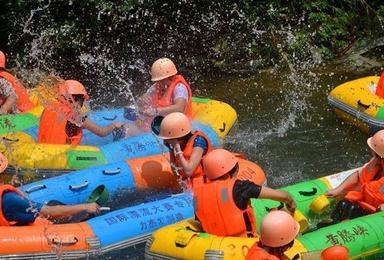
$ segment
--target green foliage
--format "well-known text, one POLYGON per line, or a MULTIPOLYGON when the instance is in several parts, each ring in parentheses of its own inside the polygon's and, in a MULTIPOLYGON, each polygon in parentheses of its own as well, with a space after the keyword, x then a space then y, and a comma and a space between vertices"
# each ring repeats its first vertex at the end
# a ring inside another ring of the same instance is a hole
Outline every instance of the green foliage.
POLYGON ((28 45, 36 39, 36 35, 41 36, 41 42, 54 48, 51 55, 52 61, 49 65, 55 68, 74 62, 72 58, 82 52, 102 52, 118 58, 129 57, 142 58, 148 64, 159 56, 169 56, 182 63, 205 72, 214 69, 229 71, 240 69, 251 61, 257 61, 257 66, 270 66, 282 59, 304 59, 314 50, 319 51, 324 59, 331 59, 343 54, 354 40, 383 32, 384 20, 384 7, 381 0, 297 0, 293 1, 267 0, 252 1, 246 0, 226 0, 216 1, 194 0, 169 1, 153 0, 81 0, 53 1, 43 0, 35 1, 17 0, 6 3, 5 11, 0 14, 0 48, 6 47, 17 53, 28 52, 28 45), (35 11, 30 24, 26 24, 31 14, 31 10, 35 11))

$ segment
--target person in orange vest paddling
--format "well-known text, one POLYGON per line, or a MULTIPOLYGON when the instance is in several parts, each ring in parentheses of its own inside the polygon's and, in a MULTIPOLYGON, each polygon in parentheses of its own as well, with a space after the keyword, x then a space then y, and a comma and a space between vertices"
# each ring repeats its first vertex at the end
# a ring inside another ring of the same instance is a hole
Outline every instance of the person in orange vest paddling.
POLYGON ((33 108, 34 106, 28 95, 28 93, 24 86, 21 84, 19 80, 5 69, 6 63, 6 58, 4 53, 0 50, 0 114, 15 114, 21 112, 25 112, 33 108))
POLYGON ((173 61, 168 58, 160 58, 153 63, 151 69, 151 81, 155 83, 148 89, 146 93, 139 98, 137 102, 137 111, 131 108, 126 108, 127 119, 129 116, 134 120, 138 119, 135 124, 128 124, 124 125, 124 129, 116 139, 137 134, 143 131, 149 131, 151 122, 155 116, 165 116, 174 112, 180 112, 185 114, 188 118, 192 118, 192 91, 190 86, 182 75, 178 74, 177 69, 173 61))
POLYGON ((384 210, 384 130, 380 130, 367 140, 367 143, 373 156, 369 162, 365 164, 362 168, 348 176, 338 187, 328 190, 325 195, 329 197, 342 198, 342 200, 338 202, 332 216, 334 222, 339 222, 345 219, 349 219, 375 212, 380 210, 384 210))
POLYGON ((82 115, 81 110, 85 101, 89 99, 89 97, 83 85, 79 82, 75 80, 66 80, 60 84, 58 90, 59 94, 58 101, 47 104, 41 116, 39 125, 38 136, 38 143, 61 144, 69 144, 76 145, 80 144, 83 134, 82 129, 84 128, 101 137, 105 136, 111 133, 116 129, 120 128, 124 124, 119 122, 114 122, 104 127, 98 125, 86 116, 82 115))
POLYGON ((187 181, 190 188, 193 188, 204 183, 204 176, 201 164, 201 158, 212 150, 212 145, 209 137, 200 131, 192 131, 192 124, 190 119, 184 113, 178 112, 173 112, 164 117, 158 116, 153 120, 152 127, 153 132, 163 139, 165 144, 170 150, 170 160, 174 170, 178 176, 187 181))
MULTIPOLYGON (((85 212, 90 215, 98 213, 100 208, 97 203, 91 203, 72 205, 59 205, 51 206, 45 205, 28 200, 23 194, 23 193, 13 186, 8 184, 4 184, 2 180, 0 183, 0 226, 21 225, 32 225, 38 217, 57 219, 73 216, 85 212)), ((0 174, 6 169, 8 162, 7 158, 0 152, 0 174)))
POLYGON ((276 190, 254 183, 252 179, 239 178, 239 158, 232 153, 224 149, 217 149, 212 151, 203 157, 203 171, 209 181, 193 190, 195 202, 195 213, 196 217, 201 223, 203 230, 208 233, 219 236, 227 236, 252 237, 256 236, 256 221, 250 202, 250 198, 265 198, 279 201, 285 203, 289 211, 294 212, 296 207, 296 203, 288 192, 281 190, 276 190))

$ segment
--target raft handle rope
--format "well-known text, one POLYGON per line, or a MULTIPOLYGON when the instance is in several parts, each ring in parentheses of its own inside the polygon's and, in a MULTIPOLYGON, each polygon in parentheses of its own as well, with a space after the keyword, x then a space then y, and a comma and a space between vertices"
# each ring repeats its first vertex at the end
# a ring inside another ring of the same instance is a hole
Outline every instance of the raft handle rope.
POLYGON ((312 186, 312 191, 299 191, 299 194, 303 196, 312 196, 316 194, 317 192, 317 188, 313 187, 312 186))
POLYGON ((360 106, 364 108, 365 109, 367 109, 371 106, 366 104, 365 104, 360 101, 362 100, 358 100, 357 104, 359 105, 357 106, 360 106))
POLYGON ((48 188, 45 186, 47 185, 42 184, 44 185, 39 185, 33 186, 30 188, 24 191, 27 193, 32 193, 32 192, 48 188))
POLYGON ((116 175, 120 173, 121 173, 121 169, 119 168, 115 169, 109 170, 104 170, 101 172, 105 175, 116 175))
POLYGON ((265 209, 268 213, 269 212, 275 209, 280 210, 284 207, 284 203, 280 202, 279 206, 273 208, 265 207, 265 209))
POLYGON ((103 117, 105 116, 102 117, 104 120, 113 121, 116 119, 117 119, 117 115, 114 115, 114 116, 110 118, 108 117, 103 117))
POLYGON ((194 229, 190 226, 186 226, 186 228, 185 229, 189 231, 192 231, 198 233, 202 233, 200 232, 199 231, 194 229))
POLYGON ((69 189, 73 191, 75 190, 79 190, 84 188, 88 186, 89 185, 88 181, 86 181, 82 184, 76 185, 69 185, 69 189))
POLYGON ((8 137, 3 137, 3 140, 10 142, 17 142, 20 140, 18 138, 14 139, 6 138, 8 137))
POLYGON ((59 238, 54 238, 52 239, 52 243, 58 245, 73 245, 77 243, 78 241, 79 240, 75 237, 72 238, 64 241, 59 238))
POLYGON ((223 122, 223 126, 224 127, 220 128, 219 129, 220 132, 224 132, 226 129, 226 124, 227 123, 223 122))
POLYGON ((384 125, 383 119, 378 119, 371 116, 366 113, 359 111, 355 108, 345 104, 342 102, 331 96, 328 96, 328 103, 332 106, 338 109, 343 111, 348 114, 355 117, 360 120, 367 124, 371 127, 373 126, 378 127, 383 129, 384 125))

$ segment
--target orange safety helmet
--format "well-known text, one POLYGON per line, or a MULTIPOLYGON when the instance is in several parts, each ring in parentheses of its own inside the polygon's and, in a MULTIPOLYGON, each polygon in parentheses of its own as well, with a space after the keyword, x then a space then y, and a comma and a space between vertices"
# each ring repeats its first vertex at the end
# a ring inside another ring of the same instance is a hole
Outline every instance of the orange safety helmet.
POLYGON ((321 254, 321 259, 324 260, 348 260, 349 255, 349 251, 347 247, 340 245, 334 245, 324 250, 321 254))
POLYGON ((6 60, 5 54, 1 51, 0 52, 0 68, 5 68, 6 60))
POLYGON ((4 154, 0 152, 0 173, 5 172, 3 171, 7 168, 8 164, 8 160, 4 155, 4 154))
POLYGON ((177 70, 175 64, 170 59, 166 58, 160 58, 154 62, 151 68, 151 81, 158 81, 169 77, 177 74, 177 70))
POLYGON ((262 244, 271 247, 280 247, 288 244, 294 240, 300 229, 300 225, 294 219, 290 214, 282 210, 273 210, 264 217, 261 223, 260 232, 260 240, 262 244))
POLYGON ((75 80, 65 80, 64 83, 59 86, 59 94, 63 96, 72 95, 83 95, 85 100, 89 100, 89 96, 86 91, 84 86, 79 82, 75 80))
POLYGON ((237 164, 239 160, 238 159, 235 155, 228 151, 224 149, 216 149, 206 154, 208 155, 204 156, 202 161, 203 163, 203 170, 209 180, 213 180, 218 178, 228 173, 237 164))
POLYGON ((370 148, 377 154, 382 158, 384 158, 384 130, 379 130, 381 131, 376 132, 372 137, 368 138, 367 143, 370 148))
POLYGON ((163 118, 161 122, 160 127, 159 137, 163 139, 173 139, 182 137, 188 134, 192 131, 192 125, 190 119, 184 114, 180 112, 175 112, 167 115, 163 118))

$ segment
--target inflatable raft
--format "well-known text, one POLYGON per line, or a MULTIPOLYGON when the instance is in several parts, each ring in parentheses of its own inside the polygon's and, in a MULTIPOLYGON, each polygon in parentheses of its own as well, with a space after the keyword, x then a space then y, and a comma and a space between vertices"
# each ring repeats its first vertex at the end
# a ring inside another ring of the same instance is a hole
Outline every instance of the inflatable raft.
POLYGON ((177 222, 193 215, 192 204, 192 198, 188 193, 171 196, 163 199, 121 209, 102 215, 80 223, 64 224, 50 224, 45 221, 37 221, 40 223, 30 226, 0 226, 0 259, 75 259, 96 256, 109 251, 129 247, 145 241, 150 235, 154 231, 160 227, 177 222))
POLYGON ((338 116, 344 121, 356 126, 366 133, 373 134, 379 130, 384 128, 384 99, 375 94, 375 89, 380 77, 376 76, 370 76, 347 82, 338 86, 331 91, 328 97, 328 102, 338 116))
MULTIPOLYGON (((163 226, 175 223, 193 216, 192 195, 188 192, 176 195, 166 195, 161 200, 158 193, 153 194, 156 201, 148 201, 148 192, 140 200, 148 202, 122 209, 76 224, 51 224, 42 221, 33 226, 15 227, 0 227, 0 259, 23 258, 27 259, 34 258, 56 258, 57 253, 61 258, 74 258, 91 256, 112 250, 124 248, 143 242, 157 229, 163 226)), ((108 205, 121 198, 122 193, 125 193, 123 198, 126 203, 126 198, 139 193, 145 189, 151 188, 162 189, 177 187, 176 178, 172 174, 167 158, 159 155, 145 158, 131 159, 121 163, 108 166, 100 166, 44 180, 20 187, 20 190, 35 202, 46 203, 53 200, 58 200, 62 203, 67 204, 84 203, 98 194, 101 186, 104 194, 106 189, 112 199, 104 202, 108 205)), ((265 175, 258 173, 256 178, 261 185, 265 182, 265 175)), ((239 163, 245 166, 253 163, 240 158, 239 163)), ((129 200, 128 204, 137 204, 137 200, 129 200)))
MULTIPOLYGON (((123 195, 127 197, 133 196, 145 190, 170 191, 174 192, 179 189, 179 181, 172 171, 169 161, 169 155, 165 154, 133 159, 105 165, 97 166, 42 180, 22 186, 18 188, 32 200, 41 203, 46 203, 50 201, 59 199, 61 203, 70 204, 83 203, 89 199, 96 192, 104 191, 108 194, 112 201, 123 195)), ((255 180, 262 185, 266 180, 263 172, 255 173, 255 180)), ((255 163, 239 158, 239 164, 244 168, 251 164, 255 163)))
POLYGON ((82 203, 88 200, 95 191, 102 188, 112 199, 124 193, 125 196, 132 195, 140 190, 144 190, 149 188, 153 190, 176 190, 178 187, 178 181, 171 169, 169 162, 169 154, 157 155, 127 160, 115 163, 92 167, 62 175, 42 180, 21 186, 19 189, 23 191, 31 200, 43 203, 60 198, 60 202, 67 204, 71 204, 82 203))
MULTIPOLYGON (((157 137, 150 133, 144 133, 140 135, 127 138, 116 142, 112 142, 112 137, 100 138, 90 133, 86 133, 83 141, 84 145, 75 146, 67 145, 39 144, 35 142, 37 134, 37 127, 33 127, 21 132, 10 133, 2 135, 2 144, 0 148, 7 157, 10 163, 7 172, 12 173, 16 170, 19 172, 24 172, 49 176, 92 166, 105 164, 122 161, 129 158, 138 158, 168 152, 168 150, 157 137)), ((205 132, 216 147, 221 146, 221 139, 226 136, 229 131, 235 123, 237 119, 236 111, 232 107, 225 103, 205 98, 199 98, 193 97, 193 129, 205 132)), ((116 109, 108 111, 91 113, 91 118, 95 121, 102 124, 108 124, 113 120, 123 120, 123 109, 116 109)))
MULTIPOLYGON (((298 205, 298 210, 295 215, 300 224, 303 234, 296 239, 294 245, 286 254, 289 259, 299 259, 306 254, 314 254, 332 245, 343 244, 349 248, 351 259, 357 259, 371 256, 376 257, 384 256, 384 212, 376 213, 319 229, 314 228, 318 222, 326 216, 327 212, 318 215, 311 210, 309 205, 328 189, 339 185, 353 170, 293 185, 283 188, 291 193, 298 205)), ((252 245, 256 242, 258 238, 219 237, 202 232, 200 224, 193 220, 188 220, 162 228, 155 232, 147 242, 146 251, 146 259, 243 259, 252 245)), ((261 220, 271 209, 281 207, 280 203, 276 201, 256 199, 252 203, 257 220, 261 220)), ((258 229, 261 221, 257 221, 258 229)))

